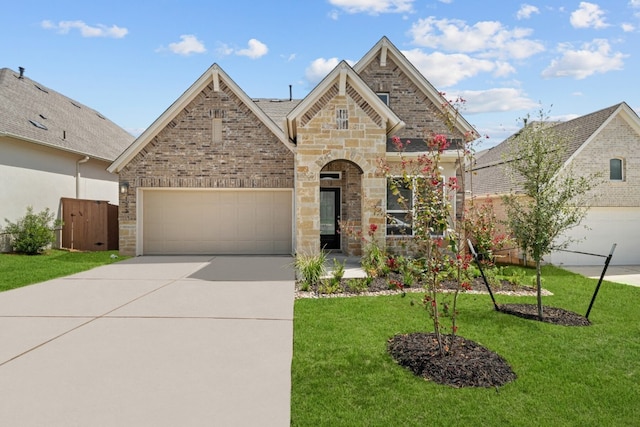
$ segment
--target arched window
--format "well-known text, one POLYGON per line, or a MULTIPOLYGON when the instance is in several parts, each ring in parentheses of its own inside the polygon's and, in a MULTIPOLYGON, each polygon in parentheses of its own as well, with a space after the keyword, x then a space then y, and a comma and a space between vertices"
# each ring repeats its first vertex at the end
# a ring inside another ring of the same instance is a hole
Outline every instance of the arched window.
POLYGON ((610 161, 610 181, 624 181, 623 166, 623 160, 619 158, 611 158, 610 161))

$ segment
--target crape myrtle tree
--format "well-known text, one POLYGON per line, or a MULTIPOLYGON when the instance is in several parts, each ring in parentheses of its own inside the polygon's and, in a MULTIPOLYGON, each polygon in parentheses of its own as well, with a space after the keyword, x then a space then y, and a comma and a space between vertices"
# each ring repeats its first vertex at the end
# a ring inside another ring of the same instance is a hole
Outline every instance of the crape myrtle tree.
POLYGON ((544 256, 555 250, 566 248, 572 240, 563 236, 564 232, 580 224, 586 215, 589 207, 589 192, 599 181, 599 174, 576 175, 569 165, 565 165, 568 147, 567 140, 557 133, 549 123, 547 114, 540 109, 538 121, 528 123, 530 116, 524 120, 525 126, 510 142, 510 148, 506 153, 505 162, 506 170, 513 185, 522 190, 503 196, 507 216, 506 223, 514 239, 523 252, 535 262, 538 315, 542 320, 543 312, 541 293, 541 265, 544 256))
MULTIPOLYGON (((463 184, 463 175, 445 177, 443 173, 443 155, 445 151, 455 148, 458 154, 457 167, 462 170, 472 155, 472 143, 478 135, 470 133, 463 136, 454 148, 450 146, 452 137, 441 133, 431 133, 422 140, 404 141, 397 137, 393 137, 393 142, 400 155, 399 162, 380 161, 378 170, 387 179, 390 196, 395 204, 407 212, 405 216, 387 215, 387 224, 411 233, 414 261, 415 281, 422 283, 425 290, 423 303, 431 319, 440 354, 444 355, 451 350, 457 330, 456 324, 458 295, 460 291, 471 289, 467 275, 470 259, 465 250, 462 221, 455 221, 454 205, 452 201, 463 184), (416 157, 406 156, 407 144, 423 145, 422 154, 416 157), (457 283, 452 293, 442 293, 441 283, 445 278, 457 283)), ((445 120, 453 136, 458 106, 465 101, 459 99, 454 102, 445 102, 445 120)))

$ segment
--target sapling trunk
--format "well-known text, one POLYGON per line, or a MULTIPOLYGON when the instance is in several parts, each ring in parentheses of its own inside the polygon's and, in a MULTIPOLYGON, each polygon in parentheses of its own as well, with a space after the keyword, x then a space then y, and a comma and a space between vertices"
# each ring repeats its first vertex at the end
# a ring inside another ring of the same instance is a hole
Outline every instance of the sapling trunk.
POLYGON ((537 296, 538 316, 541 321, 543 318, 542 293, 541 295, 541 264, 540 259, 536 260, 536 280, 537 296))

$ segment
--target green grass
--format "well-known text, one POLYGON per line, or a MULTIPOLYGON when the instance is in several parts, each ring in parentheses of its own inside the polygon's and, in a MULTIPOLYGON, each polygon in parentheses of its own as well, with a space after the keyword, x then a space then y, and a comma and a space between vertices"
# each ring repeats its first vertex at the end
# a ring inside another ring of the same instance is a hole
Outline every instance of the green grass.
POLYGON ((112 254, 117 254, 117 251, 84 252, 70 252, 59 250, 51 250, 41 255, 0 254, 0 292, 56 278, 91 269, 95 267, 126 259, 120 256, 115 259, 110 258, 112 254))
MULTIPOLYGON (((460 305, 459 335, 473 340, 498 353, 508 361, 518 376, 516 380, 498 389, 456 389, 417 378, 407 370, 395 364, 386 351, 386 340, 396 334, 420 331, 431 332, 430 321, 420 303, 420 295, 345 298, 303 299, 295 301, 294 336, 294 354, 292 370, 292 426, 461 426, 465 425, 510 426, 636 426, 640 416, 640 288, 604 282, 590 315, 591 327, 565 327, 524 319, 494 311, 488 295, 463 295, 460 305)), ((543 304, 564 308, 584 315, 597 281, 552 267, 544 267, 544 287, 555 294, 544 298, 543 304)), ((497 295, 498 303, 522 302, 535 303, 535 297, 510 297, 497 295)))

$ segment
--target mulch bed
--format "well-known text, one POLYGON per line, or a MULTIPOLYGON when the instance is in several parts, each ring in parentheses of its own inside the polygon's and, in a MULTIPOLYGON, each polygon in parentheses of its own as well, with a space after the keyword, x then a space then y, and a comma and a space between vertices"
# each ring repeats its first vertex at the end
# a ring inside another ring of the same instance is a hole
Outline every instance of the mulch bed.
POLYGON ((506 361, 499 355, 472 341, 459 336, 443 336, 444 341, 448 343, 449 351, 442 355, 438 352, 438 346, 435 334, 431 333, 413 333, 393 336, 388 342, 388 351, 395 361, 400 365, 407 368, 416 375, 431 381, 456 388, 469 387, 498 387, 515 380, 517 376, 506 361))
POLYGON ((540 321, 553 324, 567 326, 588 326, 592 324, 587 318, 574 312, 555 307, 543 306, 543 319, 539 318, 536 304, 501 304, 498 311, 517 316, 526 319, 540 321))

